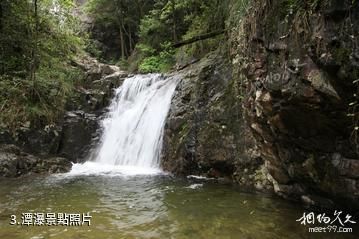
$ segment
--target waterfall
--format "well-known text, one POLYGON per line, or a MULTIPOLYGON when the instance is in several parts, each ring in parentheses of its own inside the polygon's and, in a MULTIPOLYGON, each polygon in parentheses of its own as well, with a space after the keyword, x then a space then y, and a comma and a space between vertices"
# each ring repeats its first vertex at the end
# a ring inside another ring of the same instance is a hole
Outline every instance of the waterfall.
POLYGON ((92 157, 92 160, 83 164, 74 164, 70 174, 112 173, 117 172, 123 174, 140 174, 155 173, 160 171, 160 164, 159 160, 161 151, 164 125, 171 103, 172 96, 175 90, 178 81, 174 78, 166 78, 159 74, 149 74, 145 75, 137 75, 127 78, 117 90, 109 108, 109 112, 102 122, 103 128, 103 133, 98 147, 92 157))

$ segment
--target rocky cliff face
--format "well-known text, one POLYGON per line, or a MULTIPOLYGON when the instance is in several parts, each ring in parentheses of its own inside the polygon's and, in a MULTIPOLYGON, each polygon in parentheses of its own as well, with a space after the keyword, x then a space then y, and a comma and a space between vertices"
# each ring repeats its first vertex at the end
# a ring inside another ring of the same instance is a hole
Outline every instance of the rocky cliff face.
POLYGON ((178 175, 188 175, 192 174, 213 177, 229 178, 238 182, 242 185, 251 188, 255 187, 261 190, 267 190, 271 188, 266 177, 266 173, 262 167, 263 163, 260 158, 248 157, 244 147, 252 142, 246 136, 243 120, 238 82, 232 78, 232 70, 230 62, 219 52, 213 52, 199 62, 191 65, 174 75, 181 78, 174 95, 165 129, 163 151, 161 162, 165 170, 173 172, 178 175))
POLYGON ((248 17, 231 32, 232 47, 231 51, 238 80, 244 76, 241 82, 246 93, 243 104, 247 126, 251 131, 258 147, 257 151, 265 162, 265 166, 271 175, 275 191, 282 196, 304 201, 309 204, 330 206, 335 203, 359 206, 359 158, 355 142, 356 130, 351 113, 355 104, 357 87, 354 82, 359 78, 359 35, 359 3, 355 1, 341 1, 337 0, 308 2, 289 6, 287 1, 261 1, 257 0, 248 17))
POLYGON ((351 1, 341 1, 333 0, 308 2, 272 1, 255 0, 247 16, 237 23, 230 33, 232 65, 226 61, 223 53, 217 52, 210 55, 180 72, 182 79, 177 88, 165 130, 164 147, 162 163, 165 169, 180 175, 197 174, 213 177, 227 177, 249 188, 269 191, 273 189, 278 195, 299 201, 312 206, 332 207, 335 205, 359 207, 359 173, 357 109, 359 69, 358 34, 359 30, 359 3, 351 1))

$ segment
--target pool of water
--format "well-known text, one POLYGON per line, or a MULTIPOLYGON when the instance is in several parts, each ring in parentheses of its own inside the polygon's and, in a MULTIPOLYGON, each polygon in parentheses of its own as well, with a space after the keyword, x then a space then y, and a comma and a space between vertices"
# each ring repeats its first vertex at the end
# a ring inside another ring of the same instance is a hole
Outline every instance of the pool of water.
POLYGON ((301 225, 296 220, 303 215, 304 209, 294 204, 272 197, 241 192, 237 187, 204 180, 186 179, 177 179, 166 175, 138 176, 123 177, 119 176, 58 176, 34 177, 0 180, 0 239, 34 238, 77 238, 177 238, 181 239, 190 238, 235 238, 246 239, 254 238, 267 239, 282 238, 286 239, 297 238, 359 238, 359 234, 354 229, 354 233, 308 233, 308 227, 301 225), (92 216, 91 225, 73 226, 38 226, 10 225, 12 214, 20 223, 21 213, 88 213, 92 216))

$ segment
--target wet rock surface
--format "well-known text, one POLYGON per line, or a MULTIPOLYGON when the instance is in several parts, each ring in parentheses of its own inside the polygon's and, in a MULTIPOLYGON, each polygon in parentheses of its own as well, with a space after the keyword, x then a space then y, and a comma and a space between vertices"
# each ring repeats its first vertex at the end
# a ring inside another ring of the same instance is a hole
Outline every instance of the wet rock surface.
POLYGON ((64 120, 59 144, 57 154, 61 156, 69 159, 74 162, 79 162, 84 161, 86 157, 91 148, 95 143, 97 138, 99 137, 100 131, 99 118, 94 114, 87 113, 80 111, 70 111, 65 114, 64 120))
POLYGON ((259 159, 251 159, 246 151, 246 140, 240 102, 237 82, 232 79, 230 63, 217 52, 209 55, 200 61, 176 73, 181 79, 174 94, 164 133, 164 142, 161 162, 164 169, 179 175, 188 175, 192 174, 218 178, 226 178, 236 181, 244 186, 261 190, 268 190, 272 187, 267 180, 266 173, 261 167, 264 162, 259 159))
POLYGON ((88 57, 77 61, 73 63, 85 71, 85 75, 84 84, 76 89, 76 94, 68 101, 67 106, 67 110, 72 111, 81 110, 87 113, 94 113, 98 115, 102 114, 104 110, 109 104, 114 94, 114 89, 120 86, 124 80, 129 74, 121 70, 117 66, 100 63, 96 60, 92 58, 88 57))

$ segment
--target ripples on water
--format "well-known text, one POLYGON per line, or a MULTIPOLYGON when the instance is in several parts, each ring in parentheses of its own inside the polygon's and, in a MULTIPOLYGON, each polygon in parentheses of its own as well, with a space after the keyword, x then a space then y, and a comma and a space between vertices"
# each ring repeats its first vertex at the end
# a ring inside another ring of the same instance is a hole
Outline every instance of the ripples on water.
POLYGON ((181 238, 258 238, 262 239, 283 238, 359 238, 357 233, 347 234, 324 233, 318 234, 310 234, 306 232, 307 228, 294 221, 302 216, 304 210, 294 205, 276 198, 264 197, 263 195, 247 194, 239 191, 236 187, 195 179, 175 179, 167 175, 147 176, 61 176, 39 177, 4 180, 0 181, 0 238, 77 238, 181 238), (9 226, 10 215, 15 214, 19 219, 22 212, 52 212, 83 213, 88 211, 92 214, 91 226, 74 227, 54 226, 9 226))

